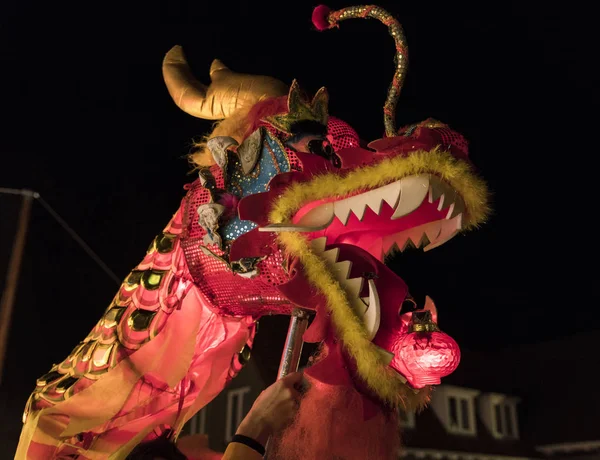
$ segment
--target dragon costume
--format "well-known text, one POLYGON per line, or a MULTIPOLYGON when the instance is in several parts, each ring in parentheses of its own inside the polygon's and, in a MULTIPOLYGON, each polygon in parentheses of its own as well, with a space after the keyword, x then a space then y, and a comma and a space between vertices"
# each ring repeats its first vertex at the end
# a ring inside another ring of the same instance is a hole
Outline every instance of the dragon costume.
POLYGON ((199 177, 188 185, 178 211, 150 246, 143 261, 128 275, 96 326, 68 357, 39 379, 23 413, 24 424, 16 459, 66 458, 93 459, 124 458, 138 443, 161 436, 167 429, 176 434, 193 415, 212 400, 239 371, 249 356, 259 317, 269 314, 290 315, 297 308, 315 315, 304 340, 323 343, 320 360, 306 372, 315 383, 355 386, 375 408, 420 407, 427 403, 431 386, 457 367, 460 353, 455 341, 437 329, 437 312, 430 298, 420 307, 411 299, 406 283, 383 264, 387 253, 413 245, 428 251, 484 221, 488 210, 487 189, 470 164, 466 139, 443 123, 430 119, 397 130, 393 113, 407 69, 407 48, 400 23, 378 6, 359 6, 332 11, 323 6, 314 10, 313 22, 319 30, 329 29, 348 18, 375 18, 387 26, 396 44, 395 72, 384 108, 385 137, 365 144, 350 125, 328 114, 328 94, 324 87, 309 99, 295 81, 289 86, 271 77, 237 74, 215 59, 210 69, 211 85, 205 86, 193 77, 180 47, 172 48, 163 61, 163 76, 176 105, 194 117, 220 121, 193 157, 199 177))

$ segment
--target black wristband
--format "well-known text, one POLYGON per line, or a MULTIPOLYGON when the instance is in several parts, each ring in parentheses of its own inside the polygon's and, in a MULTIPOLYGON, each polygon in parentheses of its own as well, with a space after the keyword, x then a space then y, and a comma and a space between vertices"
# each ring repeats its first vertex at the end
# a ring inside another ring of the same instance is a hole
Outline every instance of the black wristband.
POLYGON ((262 456, 266 455, 265 454, 265 450, 264 446, 254 439, 240 434, 235 434, 232 438, 231 442, 235 442, 243 444, 251 448, 257 452, 262 456))

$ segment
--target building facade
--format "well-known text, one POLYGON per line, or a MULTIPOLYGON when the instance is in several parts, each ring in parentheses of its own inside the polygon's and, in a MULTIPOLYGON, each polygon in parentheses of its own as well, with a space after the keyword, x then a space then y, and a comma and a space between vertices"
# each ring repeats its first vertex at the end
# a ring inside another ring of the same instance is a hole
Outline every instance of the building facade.
MULTIPOLYGON (((593 383, 589 369, 592 362, 600 364, 599 349, 591 347, 589 341, 595 342, 596 336, 584 336, 492 354, 463 353, 462 363, 456 373, 446 379, 445 383, 435 388, 429 408, 420 413, 401 413, 401 426, 399 430, 403 445, 397 457, 405 459, 492 460, 518 460, 548 458, 559 460, 575 459, 579 460, 600 459, 600 391, 581 391, 581 382, 593 383), (571 369, 571 378, 557 381, 551 377, 555 369, 571 369)), ((261 362, 251 361, 229 387, 186 425, 185 432, 208 434, 211 448, 222 451, 258 395, 272 380, 261 371, 261 362)))

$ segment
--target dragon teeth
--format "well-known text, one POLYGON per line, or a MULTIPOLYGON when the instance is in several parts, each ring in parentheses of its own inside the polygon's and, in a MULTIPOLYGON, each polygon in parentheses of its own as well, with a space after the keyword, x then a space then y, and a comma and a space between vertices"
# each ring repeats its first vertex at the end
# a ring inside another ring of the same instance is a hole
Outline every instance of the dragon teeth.
POLYGON ((357 278, 353 278, 344 280, 340 283, 344 288, 349 295, 354 298, 354 297, 358 298, 363 286, 363 280, 362 276, 357 278))
POLYGON ((393 220, 400 218, 409 214, 418 208, 428 194, 429 190, 429 175, 418 175, 404 178, 400 181, 401 187, 400 199, 391 218, 393 220))
POLYGON ((326 251, 325 250, 327 241, 327 237, 322 237, 314 239, 310 242, 313 251, 319 254, 321 254, 326 251))

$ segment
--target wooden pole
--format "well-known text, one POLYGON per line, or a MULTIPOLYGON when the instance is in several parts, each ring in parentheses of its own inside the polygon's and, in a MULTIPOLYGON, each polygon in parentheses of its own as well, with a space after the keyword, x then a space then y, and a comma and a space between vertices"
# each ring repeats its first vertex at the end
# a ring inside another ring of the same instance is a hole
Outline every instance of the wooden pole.
POLYGON ((14 305, 19 276, 31 211, 32 201, 37 195, 36 193, 28 190, 21 190, 22 202, 18 220, 18 225, 7 272, 5 285, 0 302, 0 383, 1 385, 8 341, 12 312, 14 305))

